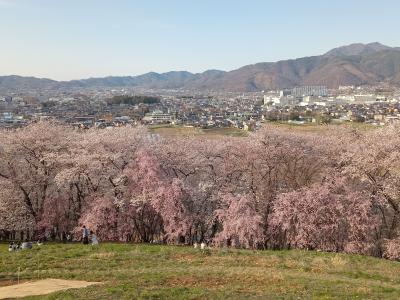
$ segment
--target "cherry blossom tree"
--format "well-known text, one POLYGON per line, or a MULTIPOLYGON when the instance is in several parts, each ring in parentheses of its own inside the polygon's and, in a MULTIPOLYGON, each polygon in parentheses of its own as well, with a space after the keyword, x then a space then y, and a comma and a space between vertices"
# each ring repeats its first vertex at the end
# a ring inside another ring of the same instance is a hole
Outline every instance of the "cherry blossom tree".
MULTIPOLYGON (((0 189, 11 191, 12 195, 8 196, 14 200, 12 204, 16 210, 23 210, 27 212, 27 218, 34 221, 35 227, 42 219, 45 208, 53 198, 57 196, 57 190, 54 184, 54 179, 60 167, 58 159, 67 152, 68 146, 70 140, 69 131, 62 126, 55 123, 44 123, 40 122, 24 128, 11 131, 1 131, 0 136, 0 189)), ((25 229, 29 229, 30 225, 27 224, 25 229)), ((23 225, 19 223, 15 225, 19 227, 23 225)))
POLYGON ((174 241, 184 234, 185 226, 185 212, 181 201, 182 193, 179 181, 171 181, 163 176, 156 161, 144 151, 140 151, 134 161, 129 162, 119 180, 118 194, 99 197, 85 209, 85 213, 79 222, 97 231, 101 239, 115 239, 127 241, 137 241, 146 242, 170 240, 174 241))
POLYGON ((227 147, 229 147, 229 141, 225 137, 219 141, 201 138, 187 138, 162 139, 158 142, 154 152, 161 166, 161 168, 167 177, 178 179, 181 183, 181 187, 184 194, 183 203, 187 217, 186 221, 188 225, 187 233, 185 239, 189 243, 211 241, 217 232, 215 212, 219 205, 220 199, 218 194, 222 188, 224 180, 224 162, 223 157, 227 147))
POLYGON ((343 251, 359 253, 370 253, 373 245, 373 239, 371 233, 375 231, 378 223, 373 211, 371 201, 362 193, 356 190, 353 186, 349 186, 344 178, 336 177, 329 181, 307 188, 279 195, 274 207, 274 212, 271 221, 272 228, 284 236, 284 242, 287 247, 306 249, 317 249, 327 251, 343 251))
POLYGON ((263 217, 257 212, 255 204, 252 200, 252 197, 240 196, 236 197, 232 196, 225 196, 223 199, 224 206, 216 211, 217 218, 221 224, 222 230, 217 235, 213 241, 218 245, 225 245, 237 247, 252 248, 257 248, 264 244, 266 238, 264 230, 263 217))
POLYGON ((364 132, 359 131, 353 135, 353 139, 347 146, 346 151, 342 153, 341 157, 342 173, 348 176, 354 180, 360 182, 371 200, 375 209, 380 217, 380 227, 376 233, 376 238, 382 245, 385 239, 395 239, 400 237, 400 138, 398 133, 400 128, 400 124, 394 124, 383 128, 364 132))

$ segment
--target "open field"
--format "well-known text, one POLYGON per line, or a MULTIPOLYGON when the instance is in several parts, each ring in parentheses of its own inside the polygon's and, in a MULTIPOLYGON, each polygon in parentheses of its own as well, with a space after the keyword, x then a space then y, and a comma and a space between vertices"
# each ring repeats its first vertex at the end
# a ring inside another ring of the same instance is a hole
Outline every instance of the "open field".
POLYGON ((149 126, 150 132, 158 134, 165 137, 186 136, 195 136, 200 137, 204 136, 208 138, 211 138, 225 136, 233 136, 240 137, 247 136, 249 132, 235 128, 219 128, 203 129, 194 127, 176 126, 171 126, 168 125, 164 126, 149 126))
MULTIPOLYGON (((215 138, 223 136, 246 137, 250 134, 250 132, 235 128, 216 128, 204 129, 193 127, 162 125, 157 126, 149 126, 149 130, 153 133, 155 133, 165 137, 190 136, 200 137, 215 138)), ((329 125, 319 125, 310 123, 308 124, 294 124, 283 122, 265 122, 264 124, 275 126, 278 128, 299 132, 306 132, 323 133, 329 128, 333 128, 337 127, 339 129, 345 126, 361 130, 372 130, 379 127, 369 124, 352 122, 343 124, 329 125)))
POLYGON ((349 122, 341 124, 320 124, 310 123, 302 124, 298 124, 283 122, 266 122, 263 124, 266 124, 289 130, 297 131, 302 132, 310 132, 323 133, 326 129, 331 128, 336 128, 341 129, 339 128, 347 127, 356 129, 364 131, 378 128, 380 127, 370 124, 354 122, 349 122))
POLYGON ((22 281, 50 278, 82 280, 93 282, 103 282, 102 285, 53 293, 46 296, 31 297, 27 299, 197 299, 385 299, 400 299, 400 263, 369 257, 330 253, 298 251, 257 251, 212 249, 203 251, 189 247, 106 243, 96 247, 77 244, 51 244, 16 253, 7 253, 7 245, 0 245, 0 286, 16 283, 18 267, 20 270, 20 277, 22 281))

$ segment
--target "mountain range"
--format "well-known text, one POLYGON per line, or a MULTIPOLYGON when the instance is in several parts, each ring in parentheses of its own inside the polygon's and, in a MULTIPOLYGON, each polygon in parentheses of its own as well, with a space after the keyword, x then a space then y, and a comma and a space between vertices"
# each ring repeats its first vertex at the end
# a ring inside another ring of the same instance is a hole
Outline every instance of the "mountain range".
POLYGON ((303 85, 325 85, 333 89, 341 85, 359 85, 383 83, 383 82, 395 85, 400 85, 400 48, 386 46, 379 43, 363 44, 359 43, 340 47, 333 49, 322 55, 274 62, 266 62, 249 65, 230 71, 210 70, 196 74, 184 71, 173 71, 165 73, 158 73, 152 72, 137 76, 115 76, 67 81, 58 81, 33 77, 9 76, 0 76, 0 90, 33 89, 82 88, 105 87, 137 87, 161 89, 183 88, 188 89, 244 92, 290 88, 303 85))

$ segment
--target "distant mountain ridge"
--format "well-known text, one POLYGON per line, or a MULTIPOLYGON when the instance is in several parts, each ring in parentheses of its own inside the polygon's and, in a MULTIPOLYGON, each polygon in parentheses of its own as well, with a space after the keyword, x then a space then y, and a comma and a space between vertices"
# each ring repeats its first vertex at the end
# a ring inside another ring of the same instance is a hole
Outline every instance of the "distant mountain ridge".
POLYGON ((342 85, 353 85, 374 84, 385 82, 396 85, 400 85, 400 48, 389 47, 376 42, 367 44, 357 43, 333 49, 322 55, 274 62, 260 63, 250 65, 228 72, 217 70, 211 70, 195 74, 185 71, 173 71, 165 73, 158 73, 152 72, 137 76, 114 76, 67 81, 57 81, 49 79, 41 79, 33 77, 9 76, 0 76, 0 90, 24 89, 81 88, 104 87, 138 87, 162 89, 174 89, 178 88, 208 90, 234 91, 243 92, 289 88, 302 85, 325 85, 332 88, 342 85))
POLYGON ((375 42, 376 43, 371 43, 367 44, 357 43, 332 49, 332 50, 328 51, 325 55, 341 56, 364 55, 368 55, 380 51, 392 49, 391 47, 375 42))

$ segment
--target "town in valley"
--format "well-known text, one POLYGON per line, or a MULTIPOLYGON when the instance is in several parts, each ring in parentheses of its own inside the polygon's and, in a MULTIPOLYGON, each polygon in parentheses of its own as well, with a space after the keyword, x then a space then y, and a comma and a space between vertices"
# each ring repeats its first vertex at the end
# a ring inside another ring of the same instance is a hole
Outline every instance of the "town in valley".
POLYGON ((131 124, 196 127, 204 129, 209 128, 235 128, 247 131, 256 130, 263 122, 274 122, 303 125, 339 124, 353 122, 382 126, 400 119, 400 88, 386 85, 366 86, 341 86, 335 89, 329 89, 325 86, 301 86, 290 89, 250 92, 223 92, 177 89, 113 88, 103 88, 75 90, 25 90, 0 92, 0 127, 7 128, 21 127, 33 122, 46 119, 54 119, 62 123, 79 128, 88 128, 92 127, 105 128, 131 124))

